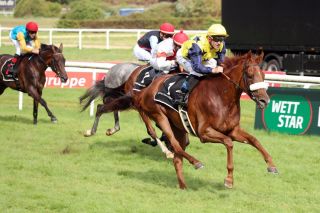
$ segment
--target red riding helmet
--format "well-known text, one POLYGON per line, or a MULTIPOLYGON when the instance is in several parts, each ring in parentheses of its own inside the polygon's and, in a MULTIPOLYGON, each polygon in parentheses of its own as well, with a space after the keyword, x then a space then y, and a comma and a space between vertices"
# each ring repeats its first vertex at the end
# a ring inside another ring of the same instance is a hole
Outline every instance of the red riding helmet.
POLYGON ((189 39, 188 35, 183 32, 183 30, 180 31, 180 32, 173 35, 173 41, 177 44, 181 46, 185 41, 189 40, 189 39))
POLYGON ((174 30, 175 30, 173 25, 169 23, 164 23, 162 24, 161 24, 160 28, 160 32, 162 32, 166 34, 174 34, 174 30))
POLYGON ((29 31, 36 32, 38 31, 38 24, 35 22, 28 22, 26 25, 26 29, 29 31))

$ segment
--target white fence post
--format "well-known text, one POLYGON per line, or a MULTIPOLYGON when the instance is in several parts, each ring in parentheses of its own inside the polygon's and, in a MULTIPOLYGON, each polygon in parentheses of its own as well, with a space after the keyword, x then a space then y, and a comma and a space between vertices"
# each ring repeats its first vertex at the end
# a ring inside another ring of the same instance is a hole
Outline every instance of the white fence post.
POLYGON ((82 48, 82 30, 79 30, 79 42, 78 43, 80 51, 82 48))
POLYGON ((0 48, 2 45, 2 41, 1 43, 2 39, 2 28, 0 24, 0 48))
POLYGON ((137 42, 139 40, 140 36, 140 31, 138 29, 137 34, 137 42))
MULTIPOLYGON (((90 113, 89 111, 90 117, 92 117, 94 113, 94 105, 95 107, 94 103, 94 99, 90 104, 90 111, 89 109, 90 113)), ((93 71, 92 74, 92 79, 93 81, 92 80, 92 85, 94 85, 96 81, 96 71, 93 71)))
POLYGON ((18 109, 21 111, 23 107, 23 92, 20 91, 19 94, 19 100, 18 109))
POLYGON ((52 46, 53 42, 52 35, 53 31, 51 28, 49 31, 49 44, 51 44, 52 46))
POLYGON ((110 32, 108 29, 106 32, 106 49, 110 49, 110 40, 109 35, 110 37, 110 32))

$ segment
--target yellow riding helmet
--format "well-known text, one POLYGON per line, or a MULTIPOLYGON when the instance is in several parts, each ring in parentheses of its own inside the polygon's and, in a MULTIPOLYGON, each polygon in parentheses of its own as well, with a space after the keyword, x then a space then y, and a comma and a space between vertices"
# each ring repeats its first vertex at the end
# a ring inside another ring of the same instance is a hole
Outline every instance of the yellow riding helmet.
POLYGON ((220 24, 214 24, 210 26, 207 33, 208 36, 222 36, 226 37, 230 36, 228 35, 224 26, 220 24))

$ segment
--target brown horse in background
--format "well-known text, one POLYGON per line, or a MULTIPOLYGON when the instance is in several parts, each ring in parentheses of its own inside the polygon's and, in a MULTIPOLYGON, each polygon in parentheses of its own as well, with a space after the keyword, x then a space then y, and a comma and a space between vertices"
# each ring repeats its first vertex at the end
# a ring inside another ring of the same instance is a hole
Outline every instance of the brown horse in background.
MULTIPOLYGON (((61 43, 59 48, 53 45, 49 45, 41 44, 39 55, 31 54, 20 56, 21 58, 17 64, 18 68, 18 82, 14 81, 4 81, 4 77, 1 71, 0 74, 0 96, 7 87, 24 92, 33 98, 34 102, 33 107, 33 123, 37 125, 38 109, 39 102, 46 110, 48 115, 51 119, 52 122, 57 122, 57 118, 53 114, 48 107, 46 101, 41 97, 43 88, 45 84, 46 79, 45 72, 48 66, 52 69, 61 80, 62 82, 66 82, 68 78, 67 74, 65 70, 65 59, 62 53, 63 47, 61 43)), ((0 55, 0 67, 2 67, 6 61, 7 61, 13 57, 10 55, 0 55)))
MULTIPOLYGON (((271 157, 256 138, 240 128, 240 97, 242 92, 246 92, 257 104, 261 108, 265 108, 269 101, 269 98, 266 92, 266 86, 264 82, 264 74, 260 69, 259 65, 262 61, 263 55, 255 56, 250 52, 242 56, 236 56, 232 58, 226 58, 225 62, 224 73, 217 75, 209 75, 198 83, 189 96, 188 107, 188 114, 195 133, 202 143, 220 143, 226 146, 227 152, 227 176, 224 183, 227 188, 233 188, 233 141, 249 144, 255 147, 262 155, 267 164, 268 172, 277 173, 277 170, 273 162, 271 157)), ((186 139, 187 135, 178 113, 172 109, 159 103, 155 102, 154 97, 164 81, 171 76, 165 76, 155 79, 149 87, 139 93, 133 93, 112 102, 104 107, 111 111, 118 109, 125 109, 124 105, 125 101, 131 100, 138 111, 154 120, 169 139, 174 151, 174 157, 173 161, 177 175, 180 188, 184 189, 186 186, 182 171, 183 158, 185 158, 197 169, 203 167, 203 164, 197 159, 185 152, 187 144, 186 139)))

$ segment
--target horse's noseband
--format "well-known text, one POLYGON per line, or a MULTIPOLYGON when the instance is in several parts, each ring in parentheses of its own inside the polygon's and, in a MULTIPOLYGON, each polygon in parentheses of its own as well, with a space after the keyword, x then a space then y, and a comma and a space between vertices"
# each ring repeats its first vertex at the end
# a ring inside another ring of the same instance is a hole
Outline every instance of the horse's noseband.
POLYGON ((249 85, 248 80, 247 74, 249 67, 254 66, 258 66, 256 65, 247 65, 246 61, 244 64, 243 72, 243 76, 244 84, 246 89, 242 90, 246 93, 254 100, 256 100, 256 98, 254 94, 254 90, 255 91, 259 89, 268 89, 268 84, 265 82, 260 82, 254 83, 249 85))

